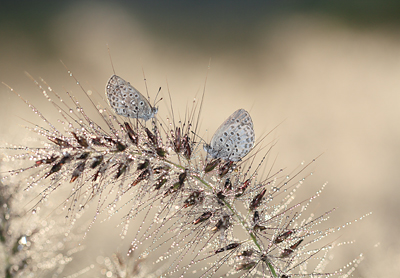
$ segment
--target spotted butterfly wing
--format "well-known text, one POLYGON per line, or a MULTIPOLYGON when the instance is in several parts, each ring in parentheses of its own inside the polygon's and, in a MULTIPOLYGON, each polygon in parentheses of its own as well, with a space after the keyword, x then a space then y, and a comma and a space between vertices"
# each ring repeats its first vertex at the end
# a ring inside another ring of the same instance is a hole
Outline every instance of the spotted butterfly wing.
POLYGON ((207 144, 203 147, 212 158, 220 158, 229 161, 239 161, 248 154, 254 145, 255 137, 252 120, 248 112, 243 109, 240 109, 236 111, 225 120, 212 137, 210 144, 207 144))
POLYGON ((106 88, 106 94, 109 104, 115 111, 119 115, 126 117, 136 118, 143 119, 146 121, 154 117, 158 110, 156 107, 152 107, 148 100, 137 90, 128 82, 116 75, 112 75, 107 83, 106 88))

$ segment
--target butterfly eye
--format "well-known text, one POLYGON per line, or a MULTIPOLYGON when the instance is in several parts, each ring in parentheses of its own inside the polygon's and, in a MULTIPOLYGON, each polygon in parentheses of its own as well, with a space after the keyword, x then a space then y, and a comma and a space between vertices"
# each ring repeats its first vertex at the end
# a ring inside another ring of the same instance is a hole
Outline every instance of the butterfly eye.
POLYGON ((136 98, 140 97, 139 96, 136 92, 135 97, 136 98))
MULTIPOLYGON (((228 135, 227 132, 224 132, 224 136, 227 136, 228 135)), ((221 140, 222 140, 222 139, 221 138, 221 140)))
POLYGON ((144 105, 144 102, 142 101, 140 101, 139 105, 142 106, 144 105))
POLYGON ((133 94, 131 93, 128 95, 131 97, 133 97, 133 94))
POLYGON ((223 142, 223 139, 222 138, 218 139, 221 141, 219 142, 223 142))

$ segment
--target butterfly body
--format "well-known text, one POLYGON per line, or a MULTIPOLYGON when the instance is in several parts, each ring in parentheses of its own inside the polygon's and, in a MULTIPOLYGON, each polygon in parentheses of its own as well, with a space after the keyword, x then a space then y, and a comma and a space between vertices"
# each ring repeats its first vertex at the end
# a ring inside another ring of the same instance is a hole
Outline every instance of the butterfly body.
POLYGON ((205 151, 214 159, 219 158, 229 161, 240 161, 242 157, 246 156, 250 151, 254 145, 255 137, 252 120, 248 112, 243 109, 240 109, 236 111, 226 119, 216 131, 211 140, 210 144, 205 144, 204 147, 205 151))
POLYGON ((152 107, 148 100, 136 89, 128 82, 116 75, 112 75, 109 80, 106 86, 106 94, 109 104, 114 110, 117 114, 126 117, 143 119, 146 121, 154 117, 157 112, 158 112, 158 108, 152 107))

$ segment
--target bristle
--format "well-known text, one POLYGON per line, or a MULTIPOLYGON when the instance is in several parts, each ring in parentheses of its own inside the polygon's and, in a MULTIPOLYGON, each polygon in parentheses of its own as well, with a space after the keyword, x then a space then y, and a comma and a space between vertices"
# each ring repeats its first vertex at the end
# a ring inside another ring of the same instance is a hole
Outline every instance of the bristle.
MULTIPOLYGON (((192 109, 188 108, 182 121, 175 122, 176 115, 172 111, 172 122, 154 114, 150 129, 145 126, 145 119, 123 120, 106 109, 97 107, 91 99, 97 114, 101 115, 102 123, 95 123, 73 94, 67 93, 68 104, 46 84, 47 90, 33 79, 47 100, 56 107, 60 115, 58 123, 63 129, 57 128, 27 101, 17 94, 49 128, 37 126, 30 129, 42 140, 43 147, 15 146, 8 149, 19 153, 8 158, 28 161, 27 167, 10 171, 8 175, 25 177, 26 188, 43 187, 30 211, 36 214, 44 203, 63 187, 69 189, 62 205, 72 226, 91 204, 95 205, 96 213, 85 232, 84 238, 100 216, 105 220, 122 215, 119 225, 122 239, 132 237, 128 254, 137 256, 136 263, 155 255, 154 265, 159 266, 164 277, 194 274, 195 277, 222 276, 235 275, 239 277, 327 277, 341 274, 334 272, 325 272, 327 257, 326 253, 332 245, 318 245, 326 238, 352 222, 339 227, 319 230, 319 225, 327 220, 334 209, 318 214, 308 213, 315 199, 320 197, 325 185, 312 196, 302 201, 296 201, 295 193, 311 175, 307 169, 316 159, 287 174, 283 168, 276 169, 275 162, 269 162, 274 140, 257 163, 256 159, 267 145, 258 145, 258 150, 246 148, 246 158, 236 154, 234 162, 223 156, 209 160, 191 132, 193 125, 195 133, 200 129, 199 120, 202 104, 195 101, 192 109)), ((135 264, 119 256, 104 264, 113 272, 135 264)), ((245 113, 246 119, 233 118, 248 128, 249 113, 240 108, 238 114, 245 113)), ((77 79, 70 73, 85 95, 89 96, 77 79)), ((237 126, 225 124, 223 130, 237 126)), ((344 277, 352 272, 350 266, 344 277)))

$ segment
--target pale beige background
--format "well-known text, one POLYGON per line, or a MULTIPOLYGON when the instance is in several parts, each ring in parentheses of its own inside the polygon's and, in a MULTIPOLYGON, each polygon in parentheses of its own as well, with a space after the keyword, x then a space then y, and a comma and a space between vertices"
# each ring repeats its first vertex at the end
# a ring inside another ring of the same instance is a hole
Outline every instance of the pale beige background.
MULTIPOLYGON (((122 5, 71 4, 55 16, 50 14, 42 34, 23 32, 19 29, 4 25, 0 32, 0 81, 6 82, 44 111, 53 111, 23 72, 27 71, 35 77, 42 77, 59 91, 70 90, 79 95, 79 89, 68 76, 59 59, 66 63, 86 88, 103 95, 105 83, 112 73, 106 44, 109 44, 116 72, 134 84, 141 92, 145 92, 142 67, 145 71, 150 95, 153 99, 160 85, 165 95, 168 83, 175 105, 183 115, 187 104, 200 95, 207 75, 206 95, 204 103, 201 135, 209 139, 220 123, 237 108, 244 108, 250 111, 258 138, 285 120, 270 137, 279 139, 273 154, 278 155, 277 165, 294 169, 301 161, 309 161, 320 154, 325 153, 312 168, 315 173, 298 195, 305 197, 318 190, 326 180, 330 184, 319 199, 321 212, 334 207, 338 208, 331 218, 331 225, 340 225, 372 211, 372 215, 334 235, 332 239, 340 241, 356 240, 355 244, 337 249, 331 270, 350 261, 361 253, 366 257, 355 273, 355 277, 397 277, 400 272, 399 213, 400 145, 400 34, 396 25, 374 24, 360 26, 344 23, 337 18, 314 13, 289 13, 259 17, 256 24, 244 25, 249 31, 229 29, 227 23, 216 32, 209 21, 203 29, 175 28, 163 23, 165 15, 157 22, 156 14, 149 20, 137 13, 132 13, 122 5)), ((30 120, 33 116, 25 105, 4 87, 0 87, 0 127, 2 142, 17 142, 24 144, 30 135, 18 125, 25 123, 17 116, 30 120)), ((109 231, 99 224, 95 226, 85 243, 87 249, 81 258, 70 265, 71 273, 92 263, 97 254, 109 255, 119 244, 121 251, 126 252, 118 236, 119 229, 109 231)), ((165 103, 161 101, 159 115, 165 115, 165 103)))

